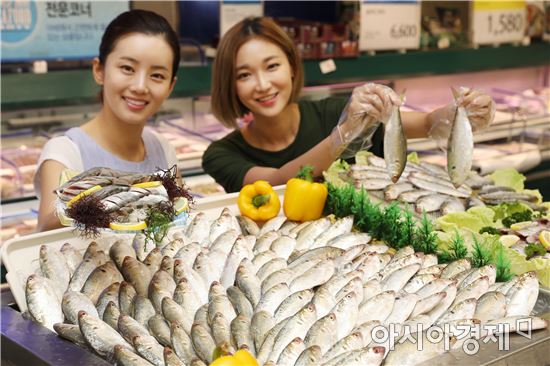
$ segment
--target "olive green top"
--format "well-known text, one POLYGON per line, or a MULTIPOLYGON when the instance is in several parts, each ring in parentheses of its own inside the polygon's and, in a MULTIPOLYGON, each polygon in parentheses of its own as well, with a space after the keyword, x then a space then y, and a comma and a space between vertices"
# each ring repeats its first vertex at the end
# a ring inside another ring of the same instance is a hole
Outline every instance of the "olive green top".
MULTIPOLYGON (((239 191, 242 187, 243 180, 248 170, 255 166, 278 168, 300 156, 315 146, 329 135, 338 122, 341 113, 347 103, 347 99, 331 97, 318 101, 312 101, 302 100, 298 102, 300 114, 300 124, 296 138, 289 146, 279 151, 268 151, 256 148, 246 142, 240 130, 235 130, 222 139, 211 143, 203 156, 202 166, 205 172, 213 177, 228 193, 239 191)), ((383 156, 383 128, 378 128, 373 137, 371 152, 378 156, 383 156)))

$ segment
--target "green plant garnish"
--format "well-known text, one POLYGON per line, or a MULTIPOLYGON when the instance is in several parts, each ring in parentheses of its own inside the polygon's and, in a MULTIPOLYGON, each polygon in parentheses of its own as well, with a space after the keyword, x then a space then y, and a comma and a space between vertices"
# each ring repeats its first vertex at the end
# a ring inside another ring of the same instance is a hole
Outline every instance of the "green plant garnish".
POLYGON ((170 225, 175 217, 176 213, 173 204, 170 202, 160 202, 148 208, 145 223, 147 224, 147 228, 143 230, 146 239, 153 241, 158 246, 166 236, 170 225))
POLYGON ((528 260, 536 256, 542 256, 546 254, 546 250, 545 248, 541 243, 537 242, 538 243, 533 243, 526 246, 525 251, 527 261, 528 260))
POLYGON ((439 260, 443 263, 447 263, 455 261, 466 257, 468 253, 468 250, 464 243, 463 237, 459 234, 458 230, 455 230, 455 235, 452 240, 448 250, 442 252, 439 256, 439 260))
POLYGON ((508 228, 512 225, 519 222, 530 221, 532 221, 532 211, 526 210, 525 211, 519 212, 514 213, 507 217, 506 217, 502 220, 502 224, 506 227, 508 228))
POLYGON ((506 257, 505 251, 503 246, 499 246, 496 253, 496 257, 494 262, 496 266, 496 282, 505 282, 511 279, 514 276, 511 272, 511 263, 507 256, 506 257))
POLYGON ((473 250, 471 258, 472 266, 478 268, 486 265, 492 262, 492 255, 490 251, 486 248, 485 243, 479 242, 475 235, 473 235, 473 239, 474 243, 473 246, 473 250))
POLYGON ((489 226, 485 226, 479 230, 479 234, 487 233, 493 235, 500 235, 500 231, 497 229, 493 227, 489 226))

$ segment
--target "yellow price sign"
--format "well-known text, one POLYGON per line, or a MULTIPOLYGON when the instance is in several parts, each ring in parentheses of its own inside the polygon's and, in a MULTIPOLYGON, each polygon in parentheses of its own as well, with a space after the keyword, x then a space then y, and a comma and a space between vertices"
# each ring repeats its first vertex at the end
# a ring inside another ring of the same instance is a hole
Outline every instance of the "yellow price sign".
POLYGON ((472 17, 471 28, 473 36, 472 43, 477 45, 522 42, 525 33, 526 21, 526 6, 525 1, 474 1, 472 7, 472 17))

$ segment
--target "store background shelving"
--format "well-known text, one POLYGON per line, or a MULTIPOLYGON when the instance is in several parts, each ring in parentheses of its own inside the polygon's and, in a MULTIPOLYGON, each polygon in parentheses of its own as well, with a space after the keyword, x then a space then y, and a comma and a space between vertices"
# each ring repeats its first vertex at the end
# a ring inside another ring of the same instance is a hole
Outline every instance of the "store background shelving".
MULTIPOLYGON (((413 51, 402 54, 395 52, 386 52, 373 55, 362 55, 357 58, 335 60, 337 69, 333 73, 324 74, 320 72, 319 61, 304 61, 305 85, 310 86, 333 84, 354 81, 361 81, 449 74, 550 65, 550 43, 538 43, 526 46, 502 45, 498 47, 489 47, 420 51, 413 51)), ((2 95, 1 107, 4 112, 28 108, 45 108, 97 102, 98 87, 93 80, 90 69, 78 70, 55 71, 44 74, 4 74, 1 81, 2 95)), ((210 94, 211 65, 202 66, 182 66, 178 73, 178 79, 172 97, 190 97, 210 94)))

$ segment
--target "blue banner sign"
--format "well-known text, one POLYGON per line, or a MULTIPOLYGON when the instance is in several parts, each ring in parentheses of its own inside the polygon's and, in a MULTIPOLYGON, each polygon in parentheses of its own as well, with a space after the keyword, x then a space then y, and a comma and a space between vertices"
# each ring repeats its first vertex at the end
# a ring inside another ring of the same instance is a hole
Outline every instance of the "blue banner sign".
POLYGON ((2 0, 0 4, 1 12, 1 40, 2 62, 45 60, 91 59, 97 55, 100 41, 105 28, 112 19, 122 12, 129 10, 129 1, 56 1, 2 0))

